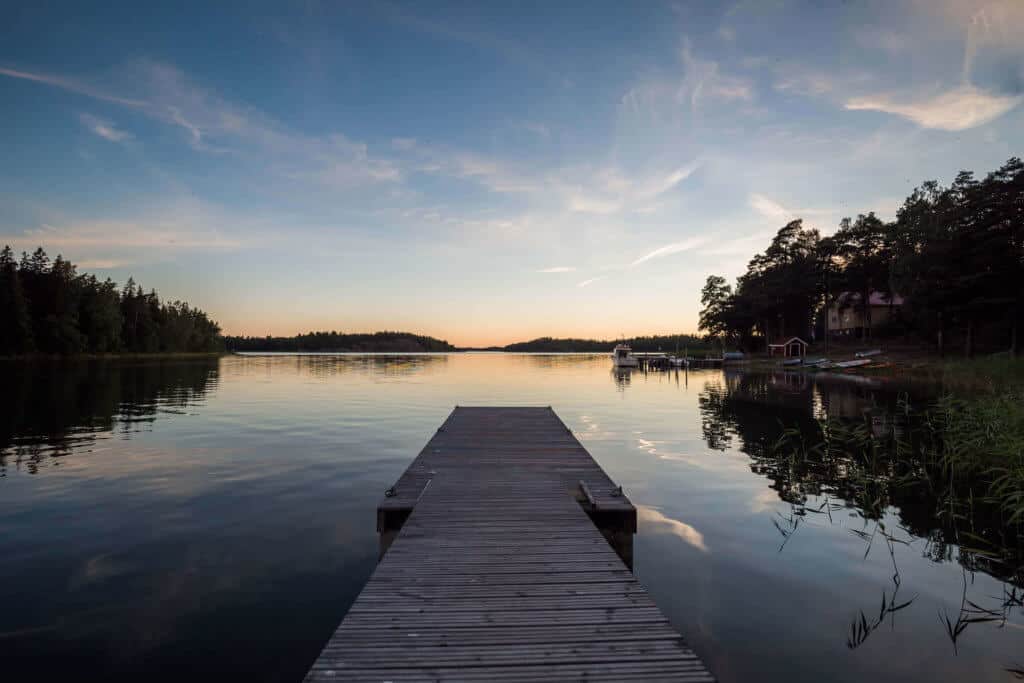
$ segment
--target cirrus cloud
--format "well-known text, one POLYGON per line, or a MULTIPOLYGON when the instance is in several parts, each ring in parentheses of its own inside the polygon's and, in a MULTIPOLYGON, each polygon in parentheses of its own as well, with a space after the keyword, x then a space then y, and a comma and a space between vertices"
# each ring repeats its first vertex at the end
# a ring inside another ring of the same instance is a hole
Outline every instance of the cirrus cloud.
POLYGON ((113 123, 85 113, 79 115, 80 123, 96 135, 111 142, 122 142, 126 140, 131 139, 133 135, 116 127, 113 123))
POLYGON ((690 250, 700 246, 706 243, 709 239, 702 237, 692 237, 660 247, 638 258, 630 263, 630 267, 634 267, 650 260, 690 250))
POLYGON ((1024 101, 1024 96, 995 94, 966 83, 956 88, 942 93, 907 101, 900 101, 888 95, 865 96, 849 100, 844 104, 847 110, 865 110, 882 112, 903 117, 925 128, 949 131, 962 131, 988 123, 1005 114, 1024 101))

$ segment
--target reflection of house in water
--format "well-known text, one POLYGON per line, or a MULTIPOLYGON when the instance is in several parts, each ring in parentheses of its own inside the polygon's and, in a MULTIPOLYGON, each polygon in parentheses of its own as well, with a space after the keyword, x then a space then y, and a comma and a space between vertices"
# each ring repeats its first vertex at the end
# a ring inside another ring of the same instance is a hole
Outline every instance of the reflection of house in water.
POLYGON ((882 383, 863 384, 844 382, 847 376, 820 375, 815 383, 815 390, 820 403, 819 417, 823 419, 835 419, 863 421, 875 437, 879 438, 903 435, 904 421, 889 399, 891 392, 884 395, 877 390, 883 387, 882 383))
POLYGON ((775 389, 792 393, 799 393, 808 389, 811 383, 810 379, 807 373, 801 372, 779 372, 773 374, 771 380, 772 384, 775 389))
POLYGON ((868 409, 873 405, 873 401, 869 394, 859 391, 857 385, 848 385, 832 382, 815 382, 815 388, 821 397, 821 403, 828 418, 854 418, 861 417, 866 409, 868 409))

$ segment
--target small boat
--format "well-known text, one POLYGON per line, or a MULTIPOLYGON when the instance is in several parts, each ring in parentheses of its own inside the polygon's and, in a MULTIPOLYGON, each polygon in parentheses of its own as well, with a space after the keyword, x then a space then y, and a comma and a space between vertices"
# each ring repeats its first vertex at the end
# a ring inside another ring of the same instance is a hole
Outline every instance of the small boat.
POLYGON ((857 360, 851 360, 832 363, 832 367, 841 369, 859 367, 869 365, 872 361, 865 359, 861 359, 857 360))
POLYGON ((855 358, 867 358, 873 356, 879 355, 882 353, 881 349, 873 349, 855 353, 855 358))
POLYGON ((802 364, 802 358, 791 358, 781 361, 781 366, 796 366, 802 364))
POLYGON ((674 367, 688 367, 688 363, 687 359, 679 357, 673 357, 669 359, 670 364, 674 367))
POLYGON ((628 368, 639 367, 639 362, 637 357, 633 355, 631 347, 626 344, 617 344, 614 348, 611 355, 614 367, 619 368, 623 367, 628 368))

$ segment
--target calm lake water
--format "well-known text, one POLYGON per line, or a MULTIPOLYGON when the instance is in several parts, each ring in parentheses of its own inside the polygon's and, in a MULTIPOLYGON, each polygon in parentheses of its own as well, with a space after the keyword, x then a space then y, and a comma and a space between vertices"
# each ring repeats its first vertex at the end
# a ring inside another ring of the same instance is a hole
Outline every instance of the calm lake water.
POLYGON ((784 427, 805 426, 826 415, 857 420, 897 406, 898 391, 877 382, 718 371, 614 374, 605 356, 465 354, 402 356, 334 355, 237 356, 199 360, 5 364, 0 417, 0 655, 7 680, 77 677, 170 679, 199 673, 272 681, 299 681, 372 572, 376 561, 375 505, 455 405, 551 405, 640 510, 634 569, 663 610, 722 681, 1011 681, 1024 666, 1024 616, 998 566, 961 552, 934 515, 935 503, 924 494, 893 495, 884 472, 866 479, 842 459, 817 462, 776 457, 770 447, 784 427), (1006 620, 977 621, 972 604, 1006 615, 1006 620))

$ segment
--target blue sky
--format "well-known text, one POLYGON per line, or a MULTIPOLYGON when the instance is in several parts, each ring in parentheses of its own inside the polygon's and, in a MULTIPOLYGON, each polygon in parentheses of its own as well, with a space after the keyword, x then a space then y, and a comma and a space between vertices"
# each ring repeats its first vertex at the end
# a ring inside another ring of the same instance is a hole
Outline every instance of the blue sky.
POLYGON ((229 333, 286 334, 312 329, 409 329, 467 344, 503 343, 539 335, 611 336, 695 330, 700 286, 711 272, 735 277, 778 228, 795 216, 828 234, 844 216, 873 210, 889 218, 914 185, 932 177, 947 183, 961 167, 984 174, 1024 148, 1024 3, 1013 0, 812 3, 782 0, 733 3, 200 3, 24 3, 7 8, 0 36, 0 241, 21 250, 41 245, 122 284, 129 275, 168 298, 183 298, 211 312, 229 333))

